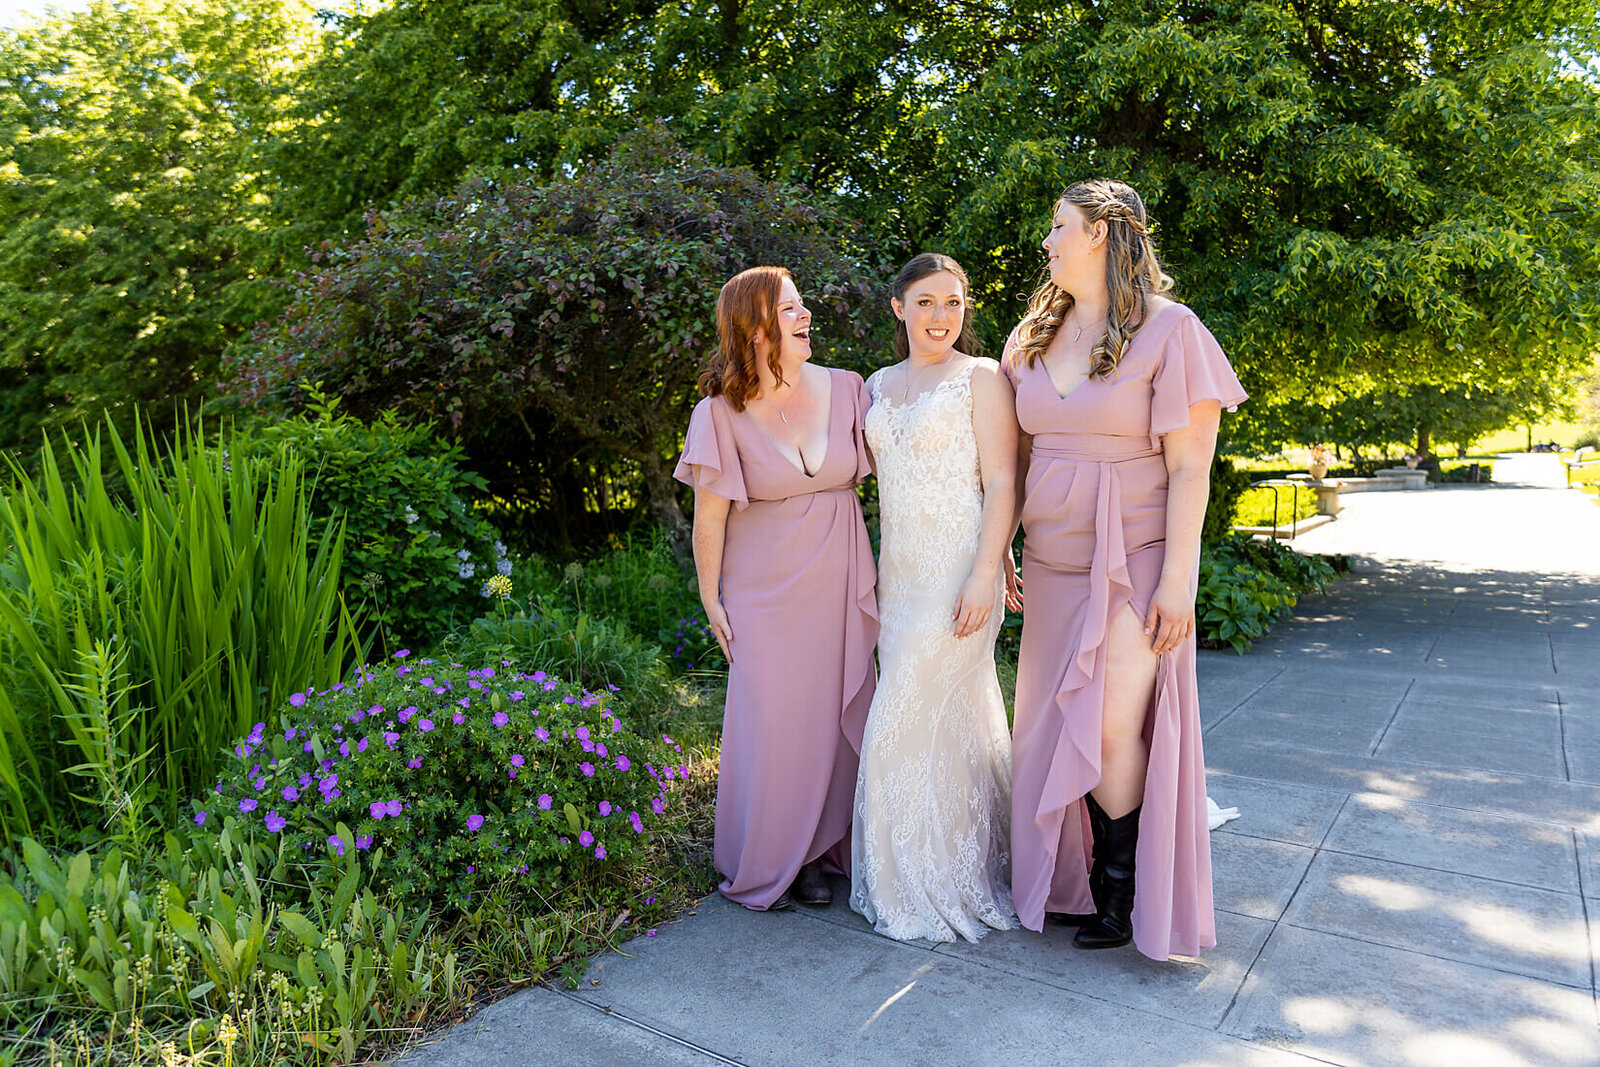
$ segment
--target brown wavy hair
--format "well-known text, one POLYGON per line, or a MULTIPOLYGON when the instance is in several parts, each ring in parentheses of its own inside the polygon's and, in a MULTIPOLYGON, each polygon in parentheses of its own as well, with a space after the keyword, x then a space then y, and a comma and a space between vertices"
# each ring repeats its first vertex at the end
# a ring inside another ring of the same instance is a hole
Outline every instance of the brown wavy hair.
MULTIPOLYGON (((1076 205, 1083 214, 1086 228, 1101 220, 1107 223, 1105 275, 1108 297, 1105 331, 1092 349, 1090 376, 1105 380, 1113 376, 1137 328, 1147 319, 1149 295, 1168 292, 1175 282, 1161 267, 1154 242, 1150 236, 1147 210, 1137 191, 1124 182, 1096 178, 1070 186, 1057 201, 1076 205)), ((1072 295, 1054 284, 1047 276, 1034 292, 1017 332, 1017 345, 1012 358, 1030 367, 1043 355, 1075 303, 1072 295)))
POLYGON ((743 411, 747 402, 761 389, 754 338, 758 331, 771 341, 767 363, 779 386, 785 383, 779 359, 780 337, 777 309, 783 280, 793 278, 785 268, 762 266, 744 270, 726 282, 719 293, 716 306, 718 349, 708 361, 698 380, 698 386, 703 396, 724 395, 735 411, 743 411))
MULTIPOLYGON (((937 253, 921 253, 909 260, 898 272, 891 285, 891 296, 903 303, 908 289, 917 282, 936 273, 945 272, 953 274, 961 283, 964 298, 970 295, 970 284, 966 272, 953 258, 937 253)), ((979 342, 972 328, 971 307, 964 308, 962 328, 954 345, 955 350, 967 355, 977 355, 979 342)), ((897 360, 906 360, 910 354, 908 329, 904 320, 897 320, 891 344, 897 360)))

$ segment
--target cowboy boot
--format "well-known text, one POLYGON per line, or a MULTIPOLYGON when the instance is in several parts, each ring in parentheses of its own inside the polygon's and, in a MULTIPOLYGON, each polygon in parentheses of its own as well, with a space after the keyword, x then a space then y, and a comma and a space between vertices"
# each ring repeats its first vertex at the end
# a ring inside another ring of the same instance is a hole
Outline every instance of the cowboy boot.
POLYGON ((1090 949, 1118 947, 1132 940, 1131 913, 1134 905, 1136 852, 1141 808, 1137 808, 1116 819, 1105 817, 1104 836, 1097 842, 1095 866, 1101 871, 1100 890, 1096 897, 1097 913, 1093 921, 1080 928, 1074 939, 1075 947, 1090 949))
POLYGON ((1081 927, 1092 924, 1101 906, 1103 875, 1103 843, 1107 819, 1103 810, 1090 794, 1084 797, 1089 817, 1091 829, 1092 862, 1089 877, 1091 896, 1097 912, 1088 914, 1046 912, 1046 920, 1054 924, 1081 927))

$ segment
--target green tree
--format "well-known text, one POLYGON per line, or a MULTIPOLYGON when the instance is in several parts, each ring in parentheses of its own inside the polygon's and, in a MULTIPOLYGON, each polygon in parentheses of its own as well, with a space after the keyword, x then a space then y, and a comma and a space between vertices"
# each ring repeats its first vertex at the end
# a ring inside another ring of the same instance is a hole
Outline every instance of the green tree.
POLYGON ((175 410, 170 400, 196 398, 209 384, 224 346, 282 304, 271 279, 281 266, 264 248, 263 234, 272 226, 273 179, 261 170, 260 147, 281 133, 291 78, 315 41, 312 10, 299 0, 132 0, 114 3, 101 0, 82 13, 23 29, 0 31, 0 448, 38 440, 39 430, 144 402, 152 413, 175 410))
POLYGON ((694 400, 694 382, 715 339, 714 305, 723 280, 759 263, 790 266, 812 306, 831 361, 861 361, 882 303, 864 279, 875 274, 852 252, 852 227, 793 188, 761 181, 747 169, 714 167, 651 127, 621 144, 605 162, 539 185, 471 180, 446 197, 414 200, 371 218, 365 238, 317 253, 317 265, 298 279, 294 301, 280 321, 241 348, 236 378, 243 395, 253 403, 294 402, 296 380, 316 380, 362 417, 389 410, 463 440, 520 456, 500 495, 515 495, 558 460, 584 448, 622 460, 635 473, 620 495, 643 499, 683 560, 688 558, 688 531, 671 471, 694 400))

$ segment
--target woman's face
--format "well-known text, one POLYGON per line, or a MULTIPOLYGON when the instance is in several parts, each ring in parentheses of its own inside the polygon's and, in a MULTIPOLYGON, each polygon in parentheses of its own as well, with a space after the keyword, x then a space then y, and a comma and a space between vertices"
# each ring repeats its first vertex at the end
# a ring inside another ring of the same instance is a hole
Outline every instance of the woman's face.
POLYGON ((938 271, 912 283, 903 298, 891 301, 895 312, 905 323, 910 349, 913 355, 937 359, 952 350, 961 334, 966 308, 965 288, 957 276, 949 271, 938 271))
POLYGON ((1056 206, 1051 227, 1042 243, 1046 252, 1051 281, 1060 288, 1074 291, 1083 281, 1103 274, 1103 266, 1100 262, 1103 252, 1106 226, 1103 222, 1086 227, 1084 214, 1078 206, 1061 200, 1056 206))
MULTIPOLYGON (((792 280, 784 277, 780 290, 776 314, 779 333, 779 360, 786 365, 795 366, 806 362, 811 356, 810 330, 811 314, 804 304, 792 280)), ((758 333, 756 340, 760 350, 769 351, 771 341, 758 333)))

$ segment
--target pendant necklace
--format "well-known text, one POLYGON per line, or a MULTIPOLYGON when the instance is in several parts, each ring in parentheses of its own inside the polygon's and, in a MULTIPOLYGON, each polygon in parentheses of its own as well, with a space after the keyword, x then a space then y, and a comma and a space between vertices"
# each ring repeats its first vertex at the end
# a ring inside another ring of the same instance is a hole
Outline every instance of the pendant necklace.
MULTIPOLYGON (((1072 339, 1072 343, 1076 343, 1081 336, 1082 330, 1082 325, 1080 324, 1076 326, 1076 330, 1072 339)), ((1070 314, 1075 321, 1075 312, 1070 314)))

